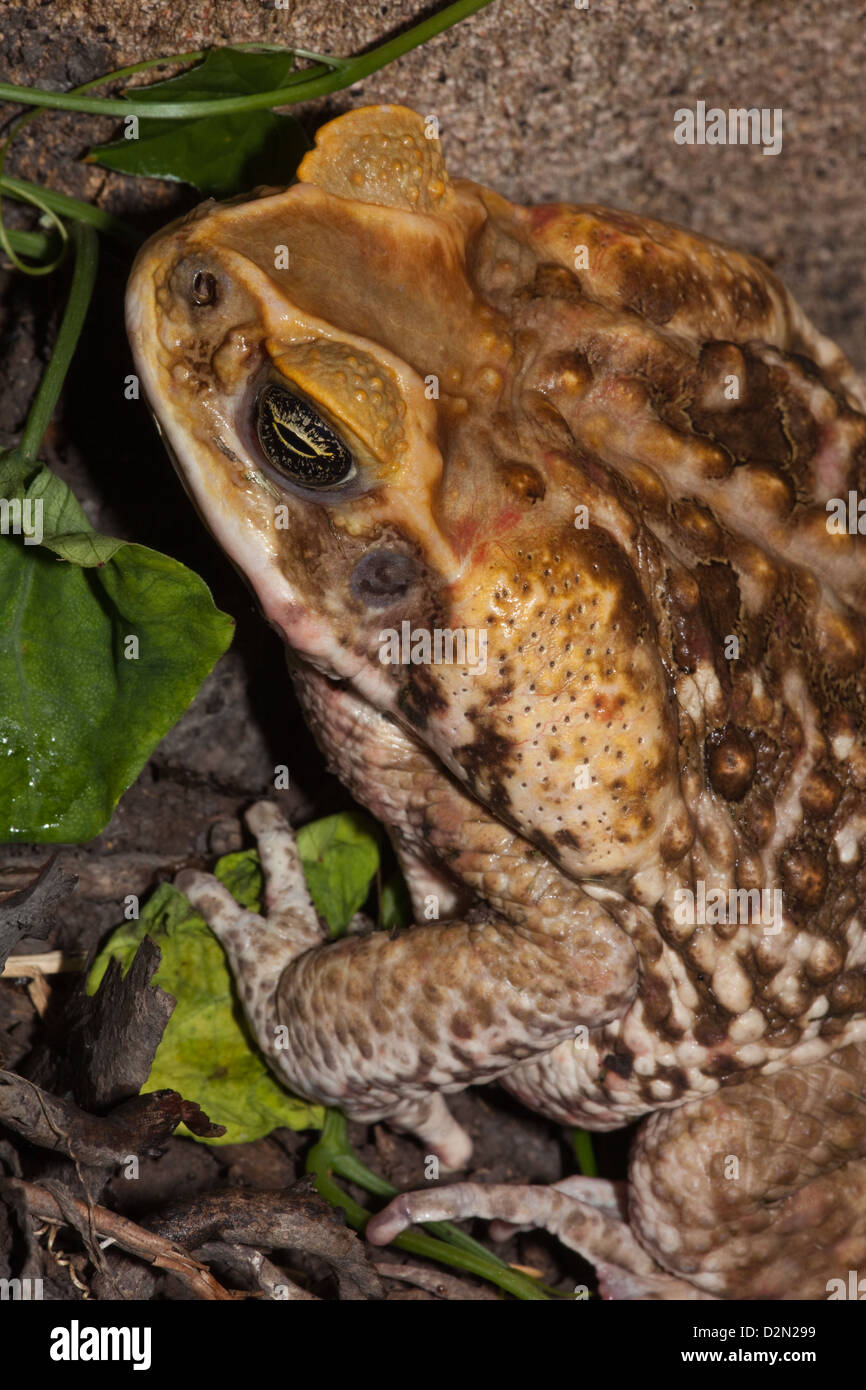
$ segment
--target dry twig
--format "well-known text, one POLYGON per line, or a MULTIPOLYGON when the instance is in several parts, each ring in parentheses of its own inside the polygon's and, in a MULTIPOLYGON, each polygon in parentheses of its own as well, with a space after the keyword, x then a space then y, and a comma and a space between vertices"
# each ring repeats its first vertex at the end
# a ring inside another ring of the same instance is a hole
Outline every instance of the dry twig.
POLYGON ((65 1193, 63 1199, 43 1186, 14 1178, 8 1178, 0 1182, 0 1189, 23 1197, 32 1215, 53 1224, 68 1224, 82 1233, 87 1230, 95 1237, 112 1239, 123 1249, 146 1260, 155 1267, 173 1273, 198 1298, 209 1301, 227 1301, 248 1296, 225 1289, 211 1274, 206 1267, 172 1242, 99 1205, 89 1205, 65 1193))

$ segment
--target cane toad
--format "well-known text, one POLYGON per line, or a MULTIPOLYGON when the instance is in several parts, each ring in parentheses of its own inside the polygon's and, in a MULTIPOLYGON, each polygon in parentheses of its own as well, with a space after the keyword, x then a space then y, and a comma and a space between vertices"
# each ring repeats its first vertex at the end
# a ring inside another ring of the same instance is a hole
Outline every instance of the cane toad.
POLYGON ((752 257, 673 226, 596 206, 520 206, 446 171, 439 145, 413 111, 387 106, 354 110, 322 128, 292 187, 221 205, 211 201, 146 244, 128 290, 129 334, 147 396, 196 506, 287 642, 292 678, 308 723, 344 783, 389 829, 411 890, 418 925, 401 933, 366 932, 328 943, 302 886, 290 830, 267 803, 250 812, 268 879, 266 918, 242 912, 213 878, 189 872, 180 881, 225 943, 251 1023, 273 1065, 296 1092, 411 1132, 453 1169, 466 1164, 470 1143, 447 1109, 446 1094, 491 1078, 557 1121, 608 1130, 642 1116, 627 1188, 579 1177, 551 1189, 459 1184, 399 1198, 368 1230, 380 1242, 412 1220, 479 1214, 548 1227, 595 1262, 610 1297, 820 1298, 866 1260, 866 742, 863 738, 866 574, 858 528, 830 524, 833 509, 866 491, 866 394, 843 354, 815 330, 772 272, 752 257))

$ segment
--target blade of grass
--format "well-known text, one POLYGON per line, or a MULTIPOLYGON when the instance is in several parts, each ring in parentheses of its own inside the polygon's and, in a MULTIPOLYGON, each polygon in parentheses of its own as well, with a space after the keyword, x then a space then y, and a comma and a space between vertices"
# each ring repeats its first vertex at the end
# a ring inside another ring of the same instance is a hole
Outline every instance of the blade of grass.
MULTIPOLYGON (((543 1301, 562 1297, 557 1291, 507 1265, 484 1247, 450 1223, 425 1223, 425 1231, 405 1231, 391 1243, 396 1247, 478 1276, 522 1300, 543 1301)), ((306 1169, 314 1175, 317 1189, 331 1204, 341 1208, 354 1229, 363 1231, 371 1215, 342 1190, 330 1174, 335 1172, 376 1195, 393 1197, 398 1191, 359 1161, 348 1143, 346 1119, 339 1111, 328 1109, 320 1140, 309 1152, 306 1169)))
MULTIPOLYGON (((374 1195, 390 1198, 397 1195, 399 1190, 368 1168, 356 1156, 346 1142, 346 1149, 332 1150, 333 1168, 339 1175, 374 1195)), ((426 1229, 441 1239, 462 1249, 482 1255, 506 1267, 505 1262, 455 1225, 448 1222, 425 1222, 426 1229)))
POLYGON ((572 1131, 572 1141, 579 1168, 580 1174, 584 1176, 593 1177, 597 1176, 598 1171, 593 1149, 591 1133, 578 1127, 572 1131))

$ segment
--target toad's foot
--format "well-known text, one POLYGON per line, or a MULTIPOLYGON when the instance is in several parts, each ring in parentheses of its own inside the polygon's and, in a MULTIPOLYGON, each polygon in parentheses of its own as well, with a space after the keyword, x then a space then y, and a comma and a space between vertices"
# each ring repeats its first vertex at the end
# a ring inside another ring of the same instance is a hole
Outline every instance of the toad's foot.
MULTIPOLYGON (((283 973, 293 960, 328 940, 308 891, 294 835, 274 803, 261 802, 251 806, 245 818, 256 839, 265 878, 265 917, 241 907, 229 891, 212 875, 190 870, 179 873, 174 884, 204 916, 226 951, 241 1001, 257 1042, 273 1069, 292 1087, 316 1101, 322 1095, 305 1091, 285 1047, 286 1027, 277 1021, 277 992, 283 973)), ((449 1112, 441 1096, 433 1094, 406 1101, 388 1114, 392 1127, 414 1134, 451 1170, 464 1167, 471 1154, 471 1140, 449 1112)), ((359 913, 348 928, 352 936, 362 929, 363 920, 359 913)), ((349 1104, 344 1108, 356 1118, 366 1118, 349 1104)))
POLYGON ((853 1044, 811 1066, 759 1076, 704 1099, 656 1114, 640 1130, 632 1160, 627 1205, 618 1186, 576 1176, 552 1188, 515 1188, 466 1184, 399 1196, 369 1223, 366 1234, 374 1244, 384 1244, 412 1222, 484 1216, 515 1225, 542 1225, 595 1265, 604 1296, 621 1299, 735 1298, 740 1299, 823 1299, 861 1296, 860 1272, 866 1267, 866 1044, 853 1044))
POLYGON ((375 1245, 385 1245, 411 1224, 482 1217, 495 1221, 491 1234, 505 1236, 518 1227, 540 1227, 557 1236, 564 1244, 595 1264, 603 1297, 624 1300, 700 1300, 714 1297, 662 1271, 638 1243, 625 1218, 616 1186, 605 1181, 576 1177, 548 1187, 462 1183, 429 1191, 399 1195, 367 1224, 366 1236, 375 1245))
MULTIPOLYGON (((621 1013, 635 990, 635 954, 629 941, 603 907, 566 880, 517 837, 495 825, 482 812, 465 825, 463 859, 472 860, 480 874, 490 862, 511 864, 522 895, 517 902, 507 895, 508 875, 495 874, 503 914, 493 920, 429 922, 395 937, 379 930, 327 943, 308 895, 291 831, 273 805, 253 806, 247 820, 258 839, 266 880, 267 917, 243 910, 212 876, 186 872, 177 882, 224 943, 255 1038, 274 1068, 300 1095, 341 1107, 349 1117, 366 1123, 383 1119, 416 1135, 449 1169, 464 1166, 472 1149, 468 1138, 450 1116, 441 1095, 501 1074, 519 1061, 550 1049, 580 1026, 595 1026, 621 1013)), ((451 801, 459 795, 448 788, 425 808, 430 821, 456 813, 451 801)))

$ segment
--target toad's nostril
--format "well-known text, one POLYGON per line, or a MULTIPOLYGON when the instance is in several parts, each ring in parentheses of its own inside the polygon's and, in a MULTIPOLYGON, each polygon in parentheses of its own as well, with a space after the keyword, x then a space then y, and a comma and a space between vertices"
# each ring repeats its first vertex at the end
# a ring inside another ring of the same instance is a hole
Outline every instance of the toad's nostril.
POLYGON ((216 301, 217 293, 217 285, 215 276, 211 272, 204 270, 197 270, 194 275, 192 281, 191 298, 193 303, 199 306, 211 305, 216 301))
POLYGON ((385 607, 404 596, 417 576, 417 566, 411 557, 399 552, 384 550, 376 550, 368 553, 356 565, 351 577, 350 588, 353 595, 372 607, 385 607))

